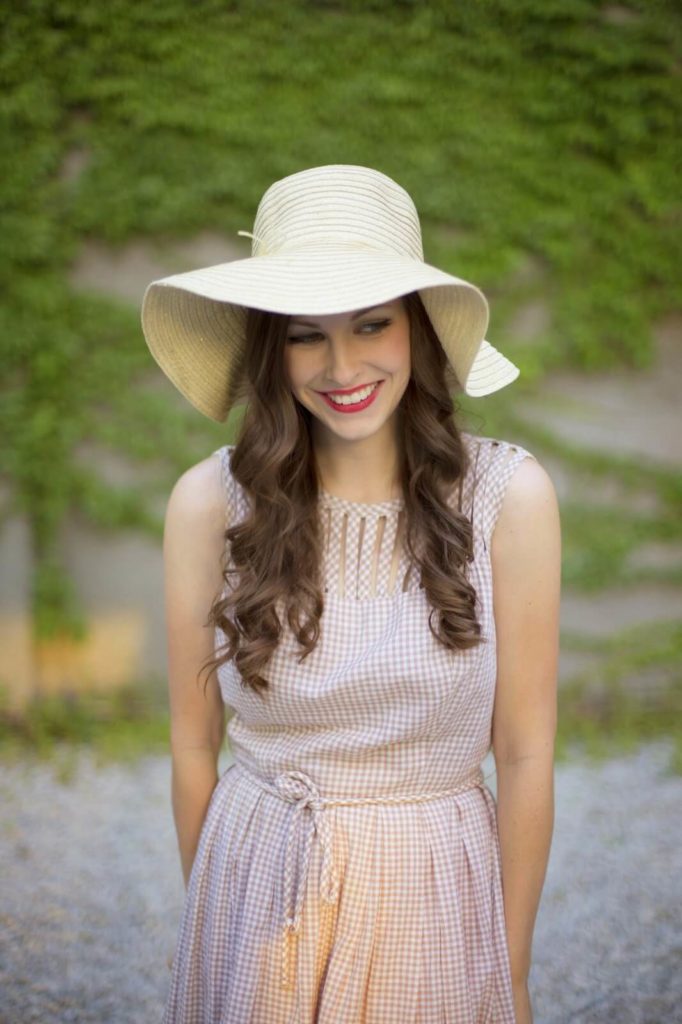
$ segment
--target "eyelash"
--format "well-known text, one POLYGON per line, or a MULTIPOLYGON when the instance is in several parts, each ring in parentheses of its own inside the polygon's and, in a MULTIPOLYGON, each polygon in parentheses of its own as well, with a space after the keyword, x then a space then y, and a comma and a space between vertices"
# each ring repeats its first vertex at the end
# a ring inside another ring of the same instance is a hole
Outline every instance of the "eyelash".
MULTIPOLYGON (((391 319, 386 319, 384 320, 368 322, 361 325, 362 328, 369 327, 375 327, 379 329, 371 332, 368 336, 372 336, 378 333, 382 329, 391 323, 391 319)), ((294 337, 290 335, 287 339, 288 342, 293 344, 302 342, 306 342, 322 336, 320 332, 316 332, 306 335, 301 335, 294 337)))

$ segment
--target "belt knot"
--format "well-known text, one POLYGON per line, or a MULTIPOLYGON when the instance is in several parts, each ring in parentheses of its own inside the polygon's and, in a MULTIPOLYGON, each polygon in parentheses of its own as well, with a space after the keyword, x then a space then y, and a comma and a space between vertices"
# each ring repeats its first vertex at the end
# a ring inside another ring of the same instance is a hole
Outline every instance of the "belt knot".
POLYGON ((300 931, 302 910, 313 839, 316 833, 319 837, 322 856, 319 880, 320 899, 326 903, 333 904, 338 900, 340 883, 336 866, 333 859, 331 827, 325 810, 330 806, 369 804, 396 804, 422 801, 448 794, 460 793, 484 784, 483 774, 479 767, 473 776, 447 789, 436 792, 380 797, 322 797, 318 788, 309 775, 298 770, 288 770, 277 775, 272 782, 250 773, 252 779, 263 789, 293 805, 289 818, 284 861, 284 913, 282 955, 282 988, 290 988, 293 980, 290 965, 290 941, 300 931), (294 845, 301 816, 308 811, 303 854, 295 902, 293 898, 296 857, 294 845))
POLYGON ((324 806, 324 802, 320 795, 318 788, 309 776, 301 771, 292 770, 279 774, 274 780, 274 785, 282 799, 297 804, 302 807, 310 807, 314 810, 320 809, 324 806))

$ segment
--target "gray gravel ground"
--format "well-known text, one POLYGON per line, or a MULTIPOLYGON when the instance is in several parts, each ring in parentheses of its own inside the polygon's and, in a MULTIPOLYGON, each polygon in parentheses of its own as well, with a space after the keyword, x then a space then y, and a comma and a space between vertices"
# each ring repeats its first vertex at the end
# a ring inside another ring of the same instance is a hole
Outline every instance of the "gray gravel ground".
MULTIPOLYGON (((91 754, 82 753, 71 781, 60 782, 52 765, 26 761, 1 766, 0 865, 2 892, 0 910, 0 1021, 4 1024, 150 1024, 161 1019, 169 977, 167 959, 174 947, 184 896, 170 802, 170 765, 166 757, 147 757, 134 764, 99 767, 91 754)), ((536 1024, 669 1024, 682 1021, 680 862, 682 778, 667 773, 672 745, 663 740, 643 747, 636 753, 591 766, 577 761, 557 766, 554 840, 535 934, 530 987, 536 1024)), ((227 753, 221 762, 221 771, 231 763, 227 753)), ((487 774, 495 766, 491 759, 483 765, 487 774)))

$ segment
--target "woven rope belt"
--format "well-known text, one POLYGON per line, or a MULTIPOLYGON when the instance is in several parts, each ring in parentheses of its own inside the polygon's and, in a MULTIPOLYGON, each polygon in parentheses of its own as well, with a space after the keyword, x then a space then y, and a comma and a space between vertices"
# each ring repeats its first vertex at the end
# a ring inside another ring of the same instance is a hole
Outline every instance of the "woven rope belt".
POLYGON ((283 771, 270 783, 248 770, 248 776, 265 791, 295 805, 289 822, 284 865, 284 912, 281 985, 283 989, 289 989, 293 981, 293 972, 290 968, 292 936, 300 931, 301 913, 305 891, 312 843, 315 832, 319 836, 322 852, 320 876, 320 898, 331 905, 337 901, 339 890, 339 878, 333 861, 331 827, 325 812, 325 807, 347 805, 414 803, 465 792, 483 784, 483 774, 480 767, 471 778, 444 790, 407 795, 374 797, 322 797, 309 775, 296 770, 283 771), (303 860, 295 905, 291 914, 292 895, 295 869, 294 860, 294 843, 296 828, 305 809, 310 811, 303 855, 303 860))

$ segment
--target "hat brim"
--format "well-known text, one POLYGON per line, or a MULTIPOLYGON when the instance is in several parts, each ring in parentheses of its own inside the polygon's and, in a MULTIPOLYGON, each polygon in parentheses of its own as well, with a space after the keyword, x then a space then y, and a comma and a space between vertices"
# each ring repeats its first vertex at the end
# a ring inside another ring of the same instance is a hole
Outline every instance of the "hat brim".
POLYGON ((381 251, 322 247, 318 249, 247 258, 170 276, 151 283, 144 293, 141 316, 144 335, 154 359, 179 391, 204 415, 223 423, 232 407, 246 399, 243 342, 247 307, 283 314, 321 316, 371 307, 417 290, 454 370, 449 383, 456 381, 466 394, 478 397, 495 391, 516 379, 521 371, 485 340, 489 311, 484 294, 474 285, 419 260, 381 251))

